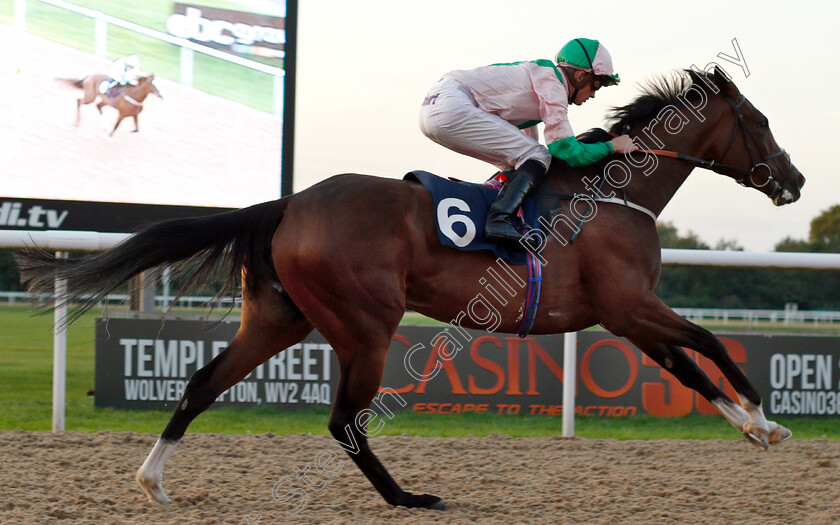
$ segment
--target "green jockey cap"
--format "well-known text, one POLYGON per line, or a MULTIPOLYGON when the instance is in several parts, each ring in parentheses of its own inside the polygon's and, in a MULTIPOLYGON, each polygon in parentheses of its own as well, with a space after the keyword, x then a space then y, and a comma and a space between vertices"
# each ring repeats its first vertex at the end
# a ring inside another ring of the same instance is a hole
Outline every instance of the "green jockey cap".
POLYGON ((578 38, 570 41, 561 48, 556 57, 556 64, 561 65, 566 65, 591 72, 602 79, 604 85, 613 85, 620 82, 620 78, 614 71, 611 56, 605 47, 596 40, 584 38, 578 38))

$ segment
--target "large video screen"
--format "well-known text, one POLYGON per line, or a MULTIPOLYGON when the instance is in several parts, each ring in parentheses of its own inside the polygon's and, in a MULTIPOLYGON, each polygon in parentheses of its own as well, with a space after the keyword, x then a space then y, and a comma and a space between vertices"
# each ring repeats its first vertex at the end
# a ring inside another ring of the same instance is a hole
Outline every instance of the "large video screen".
POLYGON ((282 161, 286 1, 208 1, 206 5, 158 2, 138 4, 100 0, 77 0, 74 6, 57 7, 46 1, 29 1, 23 14, 16 12, 14 23, 25 30, 0 24, 4 67, 0 68, 0 83, 5 102, 0 127, 4 144, 2 185, 0 189, 0 228, 42 229, 58 224, 63 210, 44 204, 31 213, 37 199, 154 205, 236 208, 279 198, 282 161), (125 57, 137 57, 140 63, 123 78, 118 78, 125 57), (102 94, 112 86, 122 89, 102 94), (53 215, 38 212, 53 208, 53 215))

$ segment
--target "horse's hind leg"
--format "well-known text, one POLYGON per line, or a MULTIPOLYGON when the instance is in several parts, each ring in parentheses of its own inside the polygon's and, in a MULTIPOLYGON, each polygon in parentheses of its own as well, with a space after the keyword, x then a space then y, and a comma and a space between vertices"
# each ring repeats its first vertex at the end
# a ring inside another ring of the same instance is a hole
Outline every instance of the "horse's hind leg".
POLYGON ((291 240, 275 237, 275 242, 283 242, 287 252, 285 262, 277 267, 282 281, 288 284, 288 291, 316 328, 332 346, 339 361, 340 377, 328 426, 336 445, 341 446, 386 501, 394 506, 443 509, 443 500, 426 494, 416 495, 403 490, 391 476, 369 447, 366 428, 375 414, 369 408, 381 385, 387 351, 405 310, 404 280, 397 261, 380 256, 376 270, 352 273, 345 270, 369 255, 361 251, 347 252, 343 257, 334 257, 328 251, 314 252, 297 260, 287 255, 300 249, 291 240))
POLYGON ((677 346, 647 341, 631 337, 630 341, 665 370, 669 372, 685 386, 699 393, 719 410, 724 417, 737 429, 741 430, 750 419, 746 411, 739 405, 734 402, 711 381, 707 375, 694 360, 689 357, 683 349, 677 346))
MULTIPOLYGON (((95 87, 84 86, 83 91, 83 96, 77 99, 77 111, 76 126, 78 127, 80 123, 80 118, 81 106, 89 104, 95 101, 97 97, 95 87)), ((97 108, 101 114, 101 108, 98 104, 97 108)))
POLYGON ((136 114, 132 115, 135 127, 134 132, 139 132, 138 115, 136 114))
MULTIPOLYGON (((381 385, 386 355, 405 308, 398 273, 386 271, 384 262, 380 273, 373 272, 373 282, 363 283, 371 275, 355 275, 332 280, 326 264, 321 265, 320 282, 305 284, 303 279, 289 279, 292 297, 302 297, 305 302, 300 305, 314 325, 333 347, 339 360, 340 378, 328 426, 338 445, 342 447, 385 500, 390 504, 416 508, 442 509, 444 504, 440 498, 426 494, 416 495, 402 489, 370 449, 367 437, 367 428, 373 415, 369 408, 381 385), (339 283, 323 295, 314 295, 305 293, 322 286, 324 282, 339 283)), ((305 275, 304 271, 295 274, 305 275)))
MULTIPOLYGON (((741 427, 742 432, 751 442, 764 449, 770 444, 776 444, 789 438, 791 434, 789 430, 765 418, 761 404, 761 397, 744 374, 731 358, 722 342, 709 331, 690 322, 677 314, 651 294, 635 309, 632 327, 627 330, 627 337, 634 341, 655 341, 668 347, 679 346, 694 349, 709 359, 717 366, 734 388, 738 396, 742 409, 746 411, 748 419, 741 427)), ((722 398, 708 399, 735 425, 741 415, 728 414, 723 411, 731 409, 721 404, 726 397, 721 391, 722 398)), ((718 394, 708 391, 711 396, 718 394)))
POLYGON ((161 484, 164 466, 192 421, 212 404, 218 396, 241 380, 257 366, 284 349, 303 340, 312 329, 311 325, 286 294, 265 285, 259 294, 246 294, 243 304, 241 325, 231 344, 207 365, 193 374, 174 413, 153 449, 137 473, 136 478, 150 500, 165 504, 170 501, 161 484))
POLYGON ((384 368, 386 354, 390 343, 390 336, 374 341, 359 341, 354 344, 335 348, 339 358, 341 373, 337 392, 329 423, 329 430, 335 439, 335 443, 340 445, 389 504, 417 508, 444 509, 444 503, 440 498, 426 494, 416 495, 403 490, 391 476, 379 460, 370 449, 367 438, 367 427, 373 415, 370 411, 366 412, 379 389, 384 368))

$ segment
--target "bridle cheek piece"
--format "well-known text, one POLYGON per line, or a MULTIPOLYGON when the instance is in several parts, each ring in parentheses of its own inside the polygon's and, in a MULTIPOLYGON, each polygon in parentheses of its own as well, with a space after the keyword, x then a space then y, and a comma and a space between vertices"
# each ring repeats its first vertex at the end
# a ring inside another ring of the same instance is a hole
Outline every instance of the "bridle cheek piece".
POLYGON ((787 156, 788 162, 788 172, 790 172, 792 165, 790 157, 784 149, 775 152, 762 157, 757 142, 747 128, 740 108, 747 99, 743 95, 737 103, 732 99, 725 97, 736 116, 734 127, 727 147, 721 156, 722 160, 733 145, 739 127, 741 128, 751 165, 749 170, 735 166, 727 165, 712 161, 708 168, 725 175, 735 174, 740 175, 734 179, 743 186, 761 188, 771 183, 768 194, 772 199, 776 198, 783 190, 782 184, 777 179, 767 161, 783 155, 787 156), (758 168, 766 168, 767 174, 763 181, 755 177, 758 168), (751 142, 755 144, 756 154, 752 151, 751 142), (754 160, 757 155, 759 160, 754 160))

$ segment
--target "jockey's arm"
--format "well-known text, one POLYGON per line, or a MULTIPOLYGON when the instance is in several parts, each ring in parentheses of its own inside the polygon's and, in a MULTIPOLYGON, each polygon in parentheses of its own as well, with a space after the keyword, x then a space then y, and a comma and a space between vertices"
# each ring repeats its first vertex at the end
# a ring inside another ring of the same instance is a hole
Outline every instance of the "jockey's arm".
POLYGON ((560 159, 566 162, 569 166, 576 167, 583 166, 595 163, 615 152, 613 145, 609 142, 603 142, 587 144, 579 142, 576 137, 571 136, 553 142, 548 145, 548 149, 552 156, 560 159))
POLYGON ((136 83, 139 77, 140 73, 139 68, 129 67, 124 74, 124 79, 129 83, 136 83))
POLYGON ((534 88, 540 103, 540 113, 546 126, 544 133, 548 149, 552 156, 562 160, 574 167, 592 164, 601 160, 616 151, 611 143, 601 143, 585 144, 578 141, 575 136, 568 120, 568 94, 562 80, 558 81, 558 74, 552 67, 533 68, 532 75, 534 88))

